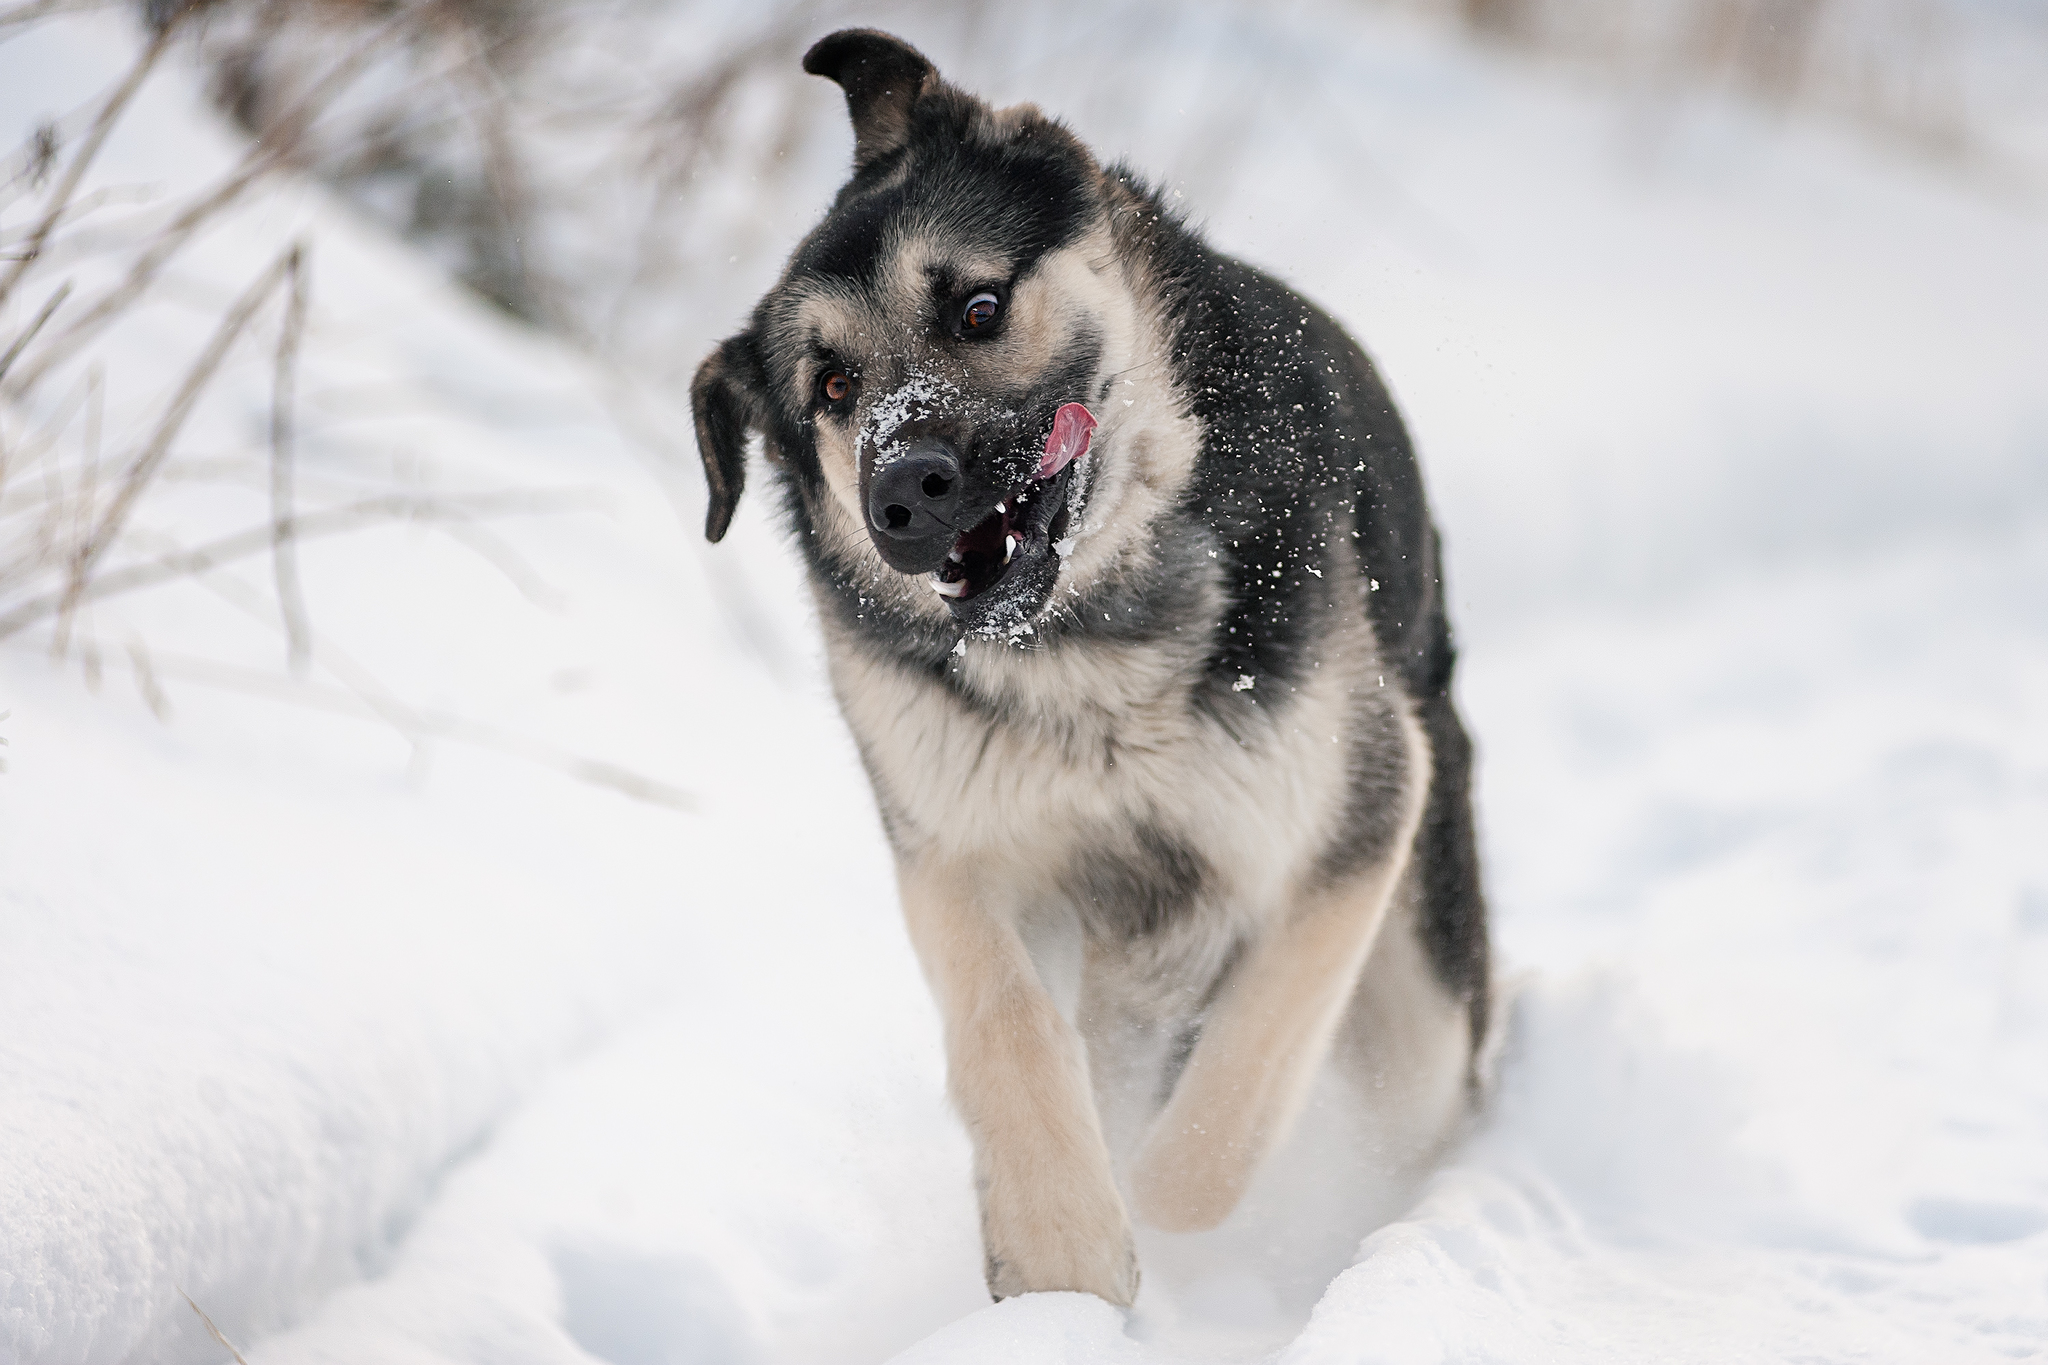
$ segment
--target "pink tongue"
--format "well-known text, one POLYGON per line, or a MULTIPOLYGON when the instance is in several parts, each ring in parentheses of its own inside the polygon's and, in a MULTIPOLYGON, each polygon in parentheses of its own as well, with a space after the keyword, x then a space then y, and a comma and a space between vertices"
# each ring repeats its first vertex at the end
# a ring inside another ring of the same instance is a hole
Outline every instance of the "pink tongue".
POLYGON ((1054 476, 1069 463, 1087 450, 1097 421, 1083 404, 1067 402, 1058 409, 1037 473, 1037 478, 1044 479, 1054 476))

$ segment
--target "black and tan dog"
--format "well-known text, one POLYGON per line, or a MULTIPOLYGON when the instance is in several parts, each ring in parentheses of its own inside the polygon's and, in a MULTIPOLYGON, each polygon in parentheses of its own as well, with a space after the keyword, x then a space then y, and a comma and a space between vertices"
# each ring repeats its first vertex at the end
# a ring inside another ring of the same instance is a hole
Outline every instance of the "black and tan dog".
POLYGON ((815 45, 803 65, 844 87, 856 138, 855 173, 741 332, 704 363, 691 389, 717 541, 741 496, 748 435, 761 434, 820 607, 835 690, 864 757, 892 845, 909 929, 945 1021, 952 1094, 973 1138, 991 1291, 1082 1290, 1128 1305, 1139 1284, 1127 1212, 1169 1231, 1211 1227, 1230 1213, 1321 1073, 1356 1096, 1358 1160, 1411 1185, 1469 1108, 1489 1004, 1488 947, 1468 794, 1469 745, 1448 693, 1453 663, 1436 542, 1404 427, 1366 357, 1331 319, 1274 280, 1210 249, 1124 167, 1102 167, 1070 132, 1029 106, 995 110, 950 84, 913 48, 877 31, 842 31, 815 45))

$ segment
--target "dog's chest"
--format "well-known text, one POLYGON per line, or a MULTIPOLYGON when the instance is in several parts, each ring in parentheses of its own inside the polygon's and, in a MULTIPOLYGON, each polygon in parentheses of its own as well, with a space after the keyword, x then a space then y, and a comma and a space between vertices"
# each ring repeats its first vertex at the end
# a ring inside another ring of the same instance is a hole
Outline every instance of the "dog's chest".
POLYGON ((1283 721, 1247 700, 1229 728, 1195 702, 1198 673, 1168 646, 1120 646, 1028 654, 991 643, 956 687, 835 648, 833 676, 898 844, 906 851, 972 866, 979 884, 1002 886, 1020 902, 1071 901, 1129 931, 1143 931, 1188 902, 1211 902, 1252 913, 1282 897, 1287 881, 1313 858, 1342 795, 1348 725, 1341 689, 1308 688, 1288 700, 1283 721))

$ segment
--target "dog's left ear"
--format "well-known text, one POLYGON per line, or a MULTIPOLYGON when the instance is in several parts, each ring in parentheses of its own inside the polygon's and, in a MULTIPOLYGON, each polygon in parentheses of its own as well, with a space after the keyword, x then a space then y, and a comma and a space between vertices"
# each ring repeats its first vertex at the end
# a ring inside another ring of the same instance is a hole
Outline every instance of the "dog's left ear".
POLYGON ((720 541, 729 527, 745 484, 745 449, 748 432, 764 424, 760 369, 751 332, 729 338, 700 366, 690 389, 695 430, 709 489, 706 534, 710 542, 720 541))
POLYGON ((802 59, 805 72, 832 79, 844 88, 856 139, 855 166, 857 170, 902 145, 908 135, 912 107, 929 86, 938 83, 937 70, 919 51, 893 36, 873 29, 847 29, 831 34, 814 45, 802 59))

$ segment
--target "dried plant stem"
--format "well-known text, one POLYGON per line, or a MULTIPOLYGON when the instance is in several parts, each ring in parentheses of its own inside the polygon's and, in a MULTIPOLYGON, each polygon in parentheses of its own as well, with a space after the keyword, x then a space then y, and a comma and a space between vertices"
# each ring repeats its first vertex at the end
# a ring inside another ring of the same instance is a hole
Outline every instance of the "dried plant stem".
MULTIPOLYGON (((702 521, 701 486, 692 491, 678 479, 677 471, 686 467, 687 449, 671 421, 665 421, 657 405, 623 372, 615 372, 614 381, 602 391, 615 425, 631 447, 646 456, 644 465, 659 483, 677 517, 687 529, 702 521)), ((803 673, 799 655, 769 622, 772 616, 758 605, 746 575, 735 569, 730 558, 707 553, 709 546, 693 533, 687 539, 699 552, 697 556, 713 599, 733 634, 777 680, 795 686, 803 673)))
POLYGON ((38 259, 51 233, 55 230, 85 174, 106 141, 118 119, 173 38, 177 26, 173 23, 156 33, 115 90, 102 105, 78 151, 73 156, 63 176, 50 195, 43 215, 29 234, 24 245, 5 274, 0 276, 0 305, 4 305, 15 286, 38 259))
MULTIPOLYGON (((525 734, 443 712, 415 707, 394 697, 359 666, 334 651, 331 642, 320 647, 320 664, 343 682, 340 687, 287 679, 263 670, 154 650, 146 657, 156 686, 166 679, 212 687, 359 720, 380 721, 414 744, 447 741, 519 759, 647 803, 693 814, 701 808, 698 798, 690 791, 611 762, 571 752, 525 734)), ((135 656, 131 650, 128 661, 132 669, 135 656)))
POLYGON ((498 231, 509 257, 505 266, 527 296, 536 317, 555 328, 566 317, 551 283, 539 278, 526 243, 531 230, 531 201, 508 119, 512 100, 499 77, 488 46, 476 33, 468 32, 454 75, 469 80, 477 97, 464 103, 477 135, 483 175, 500 222, 498 231))
POLYGON ((700 169, 720 150, 719 114, 729 108, 734 91, 770 57, 800 49, 802 36, 813 31, 818 22, 817 5, 805 2, 764 32, 719 60, 712 69, 670 95, 652 117, 643 120, 637 135, 651 150, 646 159, 648 202, 637 231, 630 275, 609 306, 599 341, 614 344, 623 336, 630 308, 658 277, 657 252, 677 235, 671 213, 700 169))
POLYGON ((0 30, 19 25, 34 22, 65 11, 86 8, 91 0, 29 0, 8 10, 0 10, 0 30))
POLYGON ((0 356, 0 380, 4 378, 15 362, 55 313, 72 291, 73 283, 67 280, 50 297, 27 328, 0 356))
POLYGON ((271 448, 272 562, 279 607, 287 635, 288 662, 293 672, 303 676, 311 660, 311 627, 298 575, 294 521, 295 389, 297 359, 308 306, 307 248, 304 243, 294 245, 287 258, 288 300, 276 355, 271 412, 271 448))
POLYGON ((181 1295, 206 1327, 207 1331, 218 1344, 227 1350, 237 1365, 247 1365, 246 1361, 237 1349, 225 1336, 212 1320, 196 1303, 189 1295, 180 1290, 181 1295))
POLYGON ((67 614, 84 593, 91 571, 119 535, 137 500, 154 478, 202 392, 253 315, 285 276, 295 249, 282 256, 251 285, 223 319, 202 355, 193 365, 159 421, 156 430, 123 477, 120 486, 89 537, 72 556, 67 587, 59 610, 67 614))
MULTIPOLYGON (((80 545, 89 537, 98 502, 99 446, 104 410, 104 375, 102 367, 95 363, 88 372, 84 399, 85 411, 84 451, 77 488, 71 499, 74 523, 69 544, 80 545)), ((53 655, 61 658, 68 649, 72 615, 68 610, 60 615, 52 646, 53 655)), ((66 510, 61 499, 52 510, 52 516, 60 522, 66 510)), ((62 477, 58 472, 58 487, 62 489, 62 477)))
POLYGON ((169 702, 158 678, 149 652, 140 636, 132 636, 125 646, 139 694, 159 722, 168 724, 171 712, 169 702))
MULTIPOLYGON (((301 515, 295 518, 294 535, 298 540, 346 532, 372 524, 404 520, 467 523, 489 514, 549 514, 571 509, 577 501, 573 493, 538 491, 527 493, 479 494, 457 499, 396 495, 373 498, 301 515)), ((223 537, 207 544, 105 572, 86 581, 77 601, 94 601, 204 572, 272 549, 273 528, 267 524, 223 537)), ((67 609, 70 587, 29 600, 0 615, 0 640, 67 609)))
POLYGON ((322 650, 320 662, 377 716, 417 745, 432 740, 451 740, 529 761, 647 802, 693 813, 699 807, 695 797, 689 792, 615 764, 570 753, 519 732, 404 703, 389 692, 368 671, 329 645, 322 650))
POLYGON ((548 610, 560 610, 564 602, 563 594, 547 582, 515 548, 475 519, 457 515, 442 520, 436 524, 443 533, 472 552, 495 569, 530 603, 548 610))
POLYGON ((417 21, 417 11, 406 10, 377 28, 331 68, 266 132, 265 141, 245 155, 239 166, 212 189, 192 201, 163 228, 122 279, 90 304, 80 316, 43 346, 20 373, 0 387, 0 400, 26 393, 47 372, 93 338, 109 321, 123 314, 156 278, 164 266, 211 216, 227 206, 262 175, 289 158, 329 100, 343 89, 401 28, 417 21))

